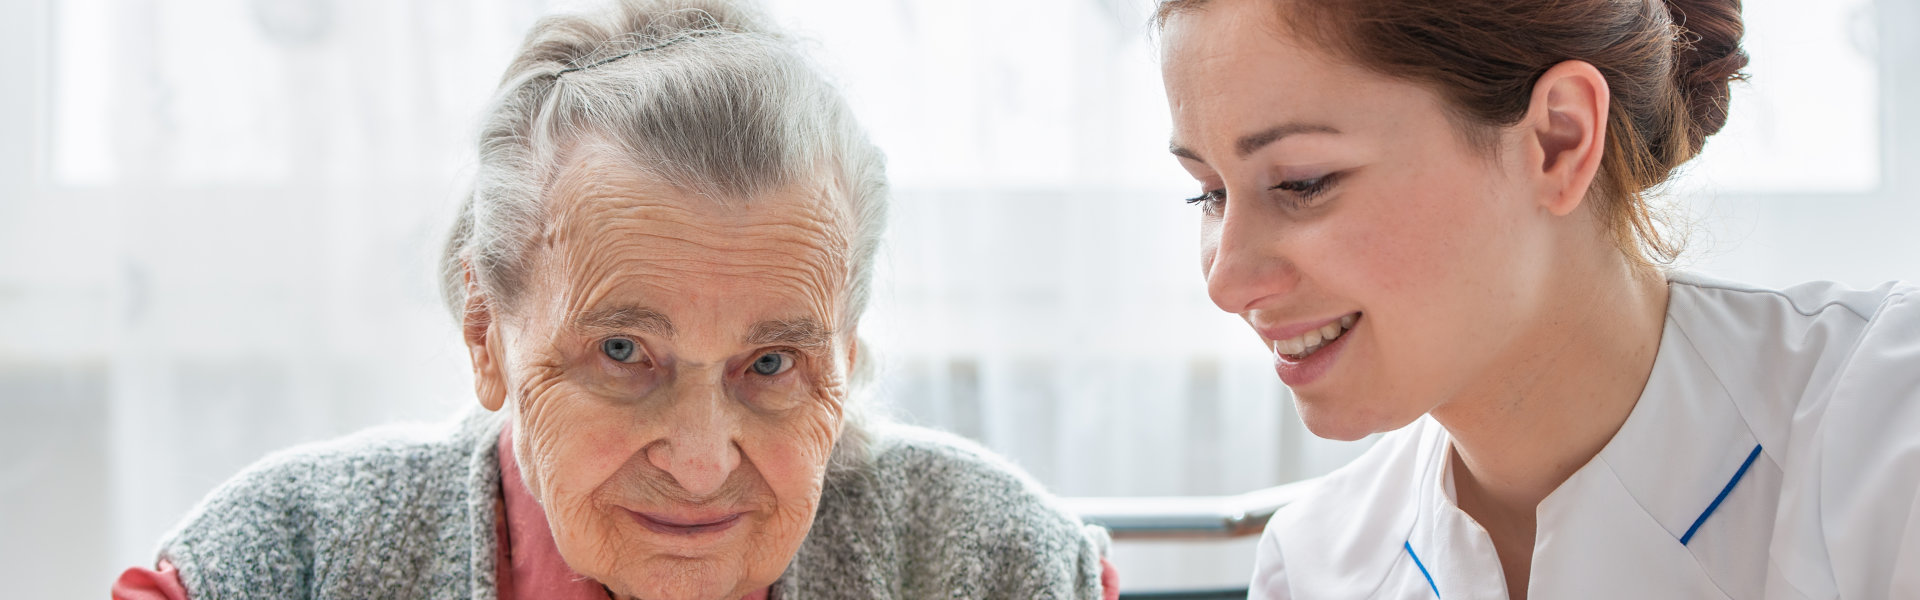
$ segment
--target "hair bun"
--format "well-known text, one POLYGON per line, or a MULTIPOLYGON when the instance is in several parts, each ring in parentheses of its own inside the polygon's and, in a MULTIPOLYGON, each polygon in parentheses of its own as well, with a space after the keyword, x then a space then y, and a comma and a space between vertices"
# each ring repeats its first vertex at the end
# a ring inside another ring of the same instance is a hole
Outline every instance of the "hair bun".
POLYGON ((538 65, 551 77, 565 71, 575 71, 608 63, 636 52, 713 34, 743 34, 771 38, 784 37, 755 2, 732 0, 614 0, 604 9, 552 15, 544 18, 532 28, 520 54, 507 72, 507 80, 538 65))
POLYGON ((1749 63, 1749 57, 1739 46, 1744 31, 1740 0, 1665 0, 1678 34, 1673 59, 1676 82, 1691 123, 1689 139, 1691 148, 1696 154, 1706 137, 1721 131, 1727 119, 1731 82, 1746 78, 1742 71, 1749 63))

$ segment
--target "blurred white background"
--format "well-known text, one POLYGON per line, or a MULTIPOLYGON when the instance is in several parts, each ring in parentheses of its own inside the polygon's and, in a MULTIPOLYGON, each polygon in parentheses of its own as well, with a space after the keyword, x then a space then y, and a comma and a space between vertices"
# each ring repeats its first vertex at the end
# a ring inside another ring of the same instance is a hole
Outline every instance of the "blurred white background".
MULTIPOLYGON (((433 262, 455 199, 462 193, 479 111, 528 24, 554 4, 540 0, 0 0, 0 578, 16 597, 98 597, 123 567, 151 564, 156 540, 208 489, 268 451, 399 419, 442 420, 472 404, 466 359, 432 282, 433 262)), ((1146 19, 1149 0, 773 0, 779 18, 810 38, 891 160, 897 203, 880 296, 865 328, 885 362, 879 397, 900 419, 956 431, 1005 452, 1062 495, 1232 494, 1326 472, 1363 448, 1313 439, 1300 428, 1259 344, 1206 299, 1198 271, 1193 185, 1165 152, 1168 123, 1146 19)), ((1747 1, 1752 81, 1737 88, 1732 123, 1670 195, 1697 225, 1686 267, 1767 285, 1831 278, 1859 285, 1920 277, 1920 25, 1920 0, 1747 1)), ((1115 552, 1127 589, 1244 586, 1252 541, 1202 544, 1122 544, 1115 552)))

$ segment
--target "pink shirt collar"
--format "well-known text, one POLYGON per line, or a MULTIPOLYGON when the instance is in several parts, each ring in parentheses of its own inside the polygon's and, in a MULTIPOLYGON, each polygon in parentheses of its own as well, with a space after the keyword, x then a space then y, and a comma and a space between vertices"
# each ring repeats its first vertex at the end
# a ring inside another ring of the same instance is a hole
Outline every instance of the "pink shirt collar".
MULTIPOLYGON (((526 486, 517 465, 513 448, 512 424, 508 424, 501 432, 498 445, 504 508, 499 513, 504 517, 497 525, 499 543, 499 600, 534 599, 573 600, 608 600, 608 595, 601 584, 574 572, 564 561, 554 540, 542 507, 526 486)), ((763 588, 742 600, 767 600, 770 591, 763 588)))

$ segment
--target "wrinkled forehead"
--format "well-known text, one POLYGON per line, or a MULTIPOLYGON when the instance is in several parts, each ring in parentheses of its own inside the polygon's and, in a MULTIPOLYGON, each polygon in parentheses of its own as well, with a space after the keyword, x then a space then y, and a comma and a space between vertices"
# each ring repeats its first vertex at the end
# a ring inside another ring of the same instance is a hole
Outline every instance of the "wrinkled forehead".
POLYGON ((716 325, 809 318, 831 325, 838 321, 845 304, 849 270, 849 217, 826 181, 804 182, 747 198, 718 198, 670 184, 622 161, 601 154, 570 161, 555 180, 548 196, 549 223, 544 236, 550 278, 564 299, 567 314, 595 311, 611 305, 648 307, 653 310, 684 313, 679 320, 702 319, 716 325))

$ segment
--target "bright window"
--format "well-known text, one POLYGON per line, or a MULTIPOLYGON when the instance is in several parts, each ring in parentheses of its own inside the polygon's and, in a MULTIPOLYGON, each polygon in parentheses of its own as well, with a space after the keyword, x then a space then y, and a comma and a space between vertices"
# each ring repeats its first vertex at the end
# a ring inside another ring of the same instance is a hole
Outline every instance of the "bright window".
MULTIPOLYGON (((0 580, 26 582, 23 597, 94 595, 120 568, 150 560, 154 542, 205 492, 265 452, 399 418, 441 418, 472 404, 464 349, 433 288, 434 255, 469 168, 478 113, 525 29, 549 4, 535 0, 204 0, 29 0, 0 7, 0 38, 32 51, 0 54, 1 87, 0 115, 34 115, 35 138, 0 138, 0 156, 33 156, 33 161, 0 161, 0 415, 0 449, 0 483, 0 553, 0 580)), ((897 195, 881 286, 866 328, 885 364, 879 399, 905 420, 965 433, 1005 453, 1063 495, 1227 494, 1325 473, 1365 448, 1314 439, 1302 429, 1253 334, 1209 303, 1197 269, 1196 213, 1178 201, 1196 189, 1166 152, 1168 122, 1146 19, 1150 0, 770 0, 781 20, 813 39, 876 140, 889 152, 897 195)), ((1695 267, 1771 285, 1806 279, 1920 279, 1915 151, 1896 142, 1920 138, 1908 114, 1920 50, 1906 43, 1920 0, 1746 1, 1752 82, 1737 87, 1730 124, 1674 191, 1686 212, 1701 219, 1695 267)), ((1252 541, 1194 546, 1123 546, 1118 555, 1129 587, 1244 585, 1252 541)))

